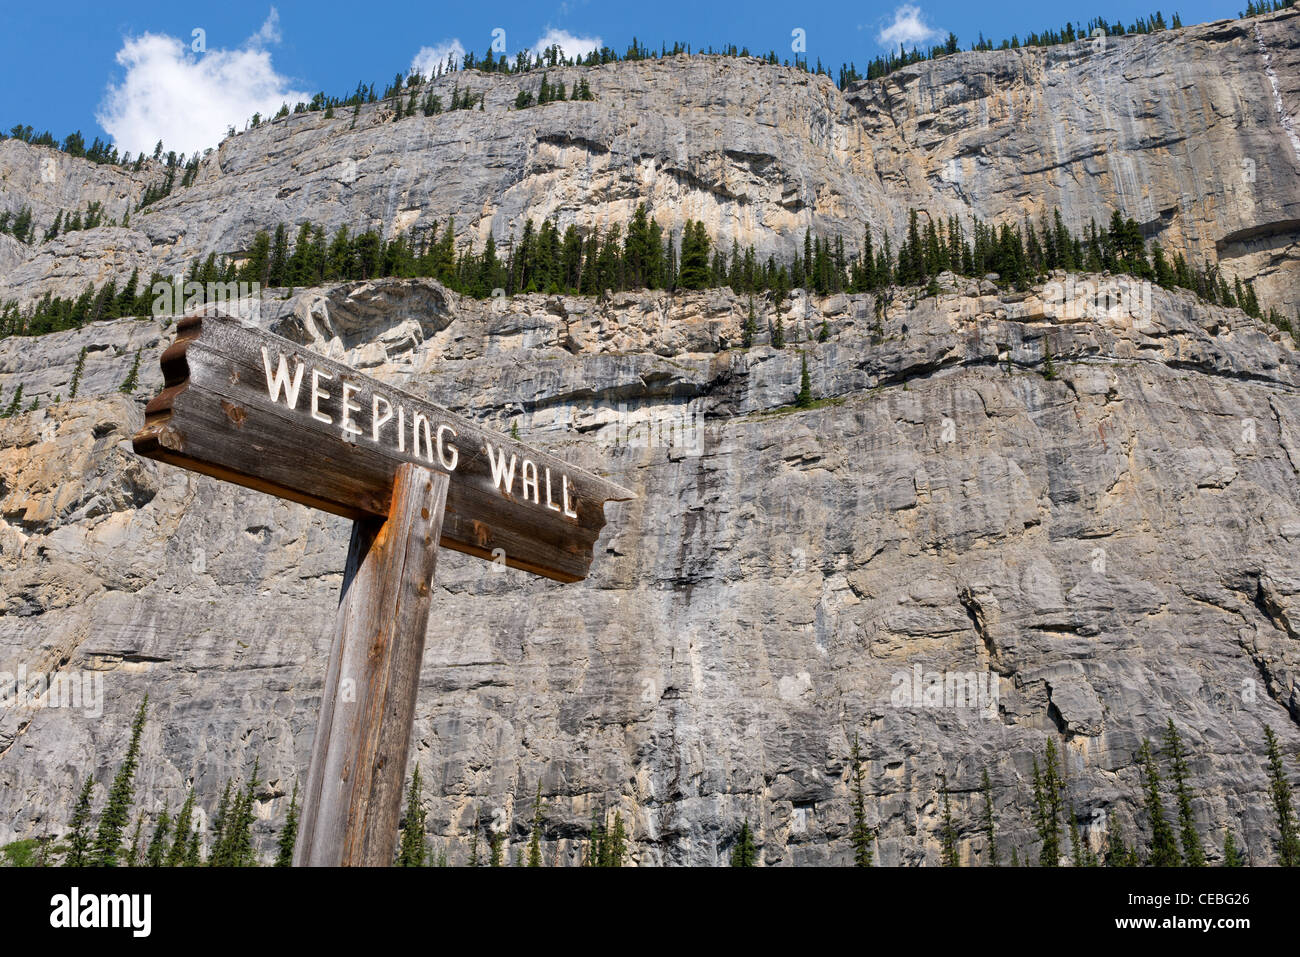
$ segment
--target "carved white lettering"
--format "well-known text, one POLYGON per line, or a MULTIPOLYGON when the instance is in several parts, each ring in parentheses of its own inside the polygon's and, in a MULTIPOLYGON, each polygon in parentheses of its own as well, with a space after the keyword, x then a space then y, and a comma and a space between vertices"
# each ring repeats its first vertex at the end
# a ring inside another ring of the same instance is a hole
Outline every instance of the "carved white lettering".
POLYGON ((349 413, 361 410, 361 406, 350 399, 359 391, 358 387, 345 381, 342 387, 342 402, 341 429, 346 434, 362 434, 363 430, 352 423, 349 413))
POLYGON ((512 452, 510 456, 508 469, 506 463, 506 454, 504 450, 498 450, 495 454, 492 446, 489 442, 486 447, 491 468, 494 485, 499 490, 508 495, 512 493, 513 482, 516 464, 516 457, 512 452))
POLYGON ((314 367, 311 372, 312 383, 311 414, 313 418, 326 424, 332 424, 332 418, 319 410, 318 399, 329 399, 329 394, 319 388, 319 379, 333 379, 332 375, 314 367))
POLYGON ((392 419, 392 405, 386 398, 375 392, 372 401, 372 442, 379 443, 382 426, 392 419), (379 410, 380 403, 383 403, 384 409, 382 417, 379 410))
POLYGON ((412 418, 412 455, 418 459, 421 454, 421 436, 424 440, 425 460, 433 462, 433 441, 431 423, 423 413, 416 411, 412 418))
POLYGON ((458 463, 458 449, 449 443, 444 446, 443 432, 448 432, 454 438, 458 435, 449 425, 440 424, 437 431, 437 453, 440 464, 449 471, 454 471, 458 463))
POLYGON ((560 511, 560 506, 554 503, 552 497, 551 475, 549 467, 544 469, 546 490, 546 507, 551 510, 560 511))
POLYGON ((532 499, 535 504, 540 504, 537 467, 530 459, 524 459, 522 465, 522 487, 524 499, 528 498, 530 485, 532 490, 532 499))
POLYGON ((279 362, 278 367, 273 374, 268 350, 264 345, 261 349, 267 380, 267 389, 272 402, 277 402, 283 390, 286 404, 291 409, 295 409, 302 378, 303 364, 298 360, 292 378, 289 373, 286 359, 282 352, 278 356, 279 362))
POLYGON ((577 519, 577 512, 573 510, 571 506, 570 494, 568 485, 567 474, 562 474, 562 494, 563 514, 567 517, 577 519))

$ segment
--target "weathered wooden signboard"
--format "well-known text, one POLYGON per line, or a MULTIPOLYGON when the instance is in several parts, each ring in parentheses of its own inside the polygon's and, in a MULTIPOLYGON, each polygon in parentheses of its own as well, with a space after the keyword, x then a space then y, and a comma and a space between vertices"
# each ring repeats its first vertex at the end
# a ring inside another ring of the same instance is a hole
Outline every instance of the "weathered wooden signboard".
POLYGON ((132 440, 138 454, 355 519, 295 854, 295 864, 388 864, 392 857, 438 544, 564 582, 586 578, 604 521, 604 502, 634 499, 632 492, 272 334, 209 311, 180 320, 176 340, 161 356, 164 390, 147 404, 145 425, 132 440))
POLYGON ((623 488, 342 365, 277 336, 216 316, 190 316, 179 321, 176 341, 162 355, 165 389, 147 405, 145 426, 133 440, 137 453, 352 518, 388 515, 397 466, 407 461, 446 473, 450 478, 440 544, 488 559, 504 554, 505 564, 568 583, 586 577, 593 544, 605 523, 603 502, 635 497, 623 488))

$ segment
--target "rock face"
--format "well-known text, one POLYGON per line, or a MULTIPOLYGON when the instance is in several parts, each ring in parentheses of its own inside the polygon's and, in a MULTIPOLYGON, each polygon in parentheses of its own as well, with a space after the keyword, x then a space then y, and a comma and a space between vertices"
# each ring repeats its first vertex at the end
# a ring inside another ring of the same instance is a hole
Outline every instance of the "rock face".
MULTIPOLYGON (((752 348, 739 349, 750 302, 728 290, 468 301, 429 281, 389 280, 300 290, 260 303, 266 327, 635 488, 637 501, 611 505, 590 580, 566 587, 451 552, 441 556, 411 757, 424 769, 434 848, 463 863, 475 818, 506 827, 511 850, 526 841, 538 781, 546 804, 546 861, 577 861, 592 814, 622 812, 636 864, 721 863, 748 818, 766 865, 849 861, 851 742, 862 747, 867 812, 883 864, 938 862, 942 774, 950 787, 965 862, 989 859, 978 825, 982 771, 992 779, 1002 855, 1035 853, 1030 807, 1032 763, 1052 735, 1066 754, 1069 801, 1094 847, 1115 815, 1130 838, 1145 832, 1134 753, 1172 718, 1191 751, 1196 821, 1214 859, 1231 828, 1259 863, 1273 860, 1261 740, 1268 724, 1292 757, 1300 746, 1300 360, 1292 342, 1242 314, 1161 290, 1101 311, 1082 290, 1112 277, 1069 277, 1018 295, 945 275, 938 296, 757 299, 761 329, 752 348), (816 402, 797 410, 803 355, 816 402), (773 349, 767 331, 779 318, 790 342, 773 349)), ((1004 222, 1060 210, 1072 229, 1117 207, 1167 248, 1255 282, 1264 306, 1300 308, 1300 144, 1291 112, 1300 94, 1300 11, 1053 48, 955 55, 840 92, 826 78, 739 58, 684 57, 550 71, 551 82, 586 78, 597 99, 513 110, 515 95, 541 78, 460 73, 435 82, 445 104, 457 84, 483 96, 483 109, 395 119, 389 106, 294 115, 228 139, 202 160, 193 184, 138 212, 134 207, 162 170, 102 167, 18 142, 0 142, 0 212, 32 208, 39 236, 57 215, 98 202, 117 223, 28 245, 0 234, 0 302, 70 294, 132 270, 172 272, 209 253, 240 255, 258 229, 302 222, 418 235, 454 215, 461 242, 507 237, 529 218, 603 227, 626 221, 643 200, 668 230, 699 218, 716 239, 788 256, 808 228, 857 248, 864 225, 899 238, 908 207, 1004 222)), ((174 333, 165 320, 134 319, 0 344, 0 410, 22 385, 24 413, 0 421, 0 673, 0 841, 63 831, 83 775, 111 778, 142 695, 151 697, 137 786, 147 812, 180 805, 191 783, 210 814, 224 782, 262 761, 258 808, 265 851, 308 759, 349 530, 345 521, 135 457, 128 443, 160 381, 156 357, 174 333), (49 671, 86 681, 78 707, 28 707, 16 692, 49 671), (135 390, 120 393, 136 355, 142 356, 135 390)))
MULTIPOLYGON (((948 279, 940 296, 880 303, 865 295, 757 304, 764 328, 779 315, 792 344, 736 349, 749 302, 728 292, 632 293, 596 300, 532 295, 494 304, 463 299, 428 281, 394 280, 317 289, 263 305, 266 326, 554 452, 636 490, 637 501, 612 505, 589 581, 563 586, 447 551, 440 560, 412 749, 428 783, 432 843, 455 863, 466 860, 474 816, 506 826, 511 852, 526 842, 534 790, 542 784, 548 862, 577 860, 593 811, 622 812, 636 864, 723 863, 742 820, 752 822, 765 865, 848 862, 850 746, 861 740, 867 811, 885 865, 938 862, 942 772, 950 787, 965 862, 988 859, 978 825, 980 772, 992 777, 1003 859, 1032 850, 1030 763, 1053 735, 1065 752, 1070 801, 1095 847, 1114 814, 1131 837, 1142 828, 1134 752, 1172 717, 1192 753, 1196 819, 1213 858, 1231 827, 1261 863, 1272 859, 1261 729, 1272 726, 1292 756, 1300 745, 1300 355, 1246 315, 1156 289, 1150 307, 1087 315, 1046 307, 1045 290, 1004 296, 948 279), (802 353, 808 361, 815 407, 795 410, 802 353)), ((223 782, 261 759, 264 849, 309 755, 348 530, 343 520, 135 457, 127 441, 159 379, 154 359, 171 332, 153 321, 121 320, 36 339, 0 341, 0 398, 23 383, 40 408, 0 422, 0 670, 98 675, 104 710, 10 707, 0 712, 0 841, 63 829, 83 773, 110 778, 142 694, 151 696, 139 781, 147 811, 180 804, 191 781, 211 813, 223 782), (117 393, 136 348, 149 356, 134 396, 117 393), (89 352, 76 401, 67 401, 73 367, 83 345, 89 352)))
POLYGON ((1222 260, 1227 276, 1257 280, 1260 299, 1292 316, 1300 306, 1300 142, 1294 110, 1300 91, 1300 11, 1140 36, 1086 40, 1051 48, 962 54, 909 67, 842 93, 827 79, 749 59, 687 56, 549 71, 552 83, 586 78, 597 100, 512 109, 520 88, 536 89, 541 77, 457 73, 434 83, 445 104, 457 88, 483 98, 483 108, 395 120, 388 102, 353 112, 295 114, 227 139, 203 160, 193 185, 135 213, 144 185, 164 176, 155 165, 136 173, 102 167, 16 142, 0 144, 0 211, 32 206, 40 229, 58 213, 98 200, 119 224, 130 210, 130 230, 101 228, 28 249, 18 264, 0 247, 0 300, 76 294, 113 272, 178 270, 211 253, 239 255, 258 229, 303 222, 419 235, 454 215, 461 242, 518 234, 527 218, 602 227, 627 221, 643 200, 663 227, 678 234, 687 218, 701 219, 715 239, 789 257, 808 228, 857 248, 866 224, 899 240, 909 207, 999 222, 1048 215, 1058 206, 1072 230, 1106 220, 1113 205, 1142 224, 1148 237, 1196 262, 1222 260))

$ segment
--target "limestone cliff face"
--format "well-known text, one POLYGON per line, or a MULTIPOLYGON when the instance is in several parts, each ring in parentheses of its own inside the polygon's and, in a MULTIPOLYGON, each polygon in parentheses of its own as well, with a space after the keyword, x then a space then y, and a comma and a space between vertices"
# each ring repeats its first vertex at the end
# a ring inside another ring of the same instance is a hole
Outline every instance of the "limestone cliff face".
MULTIPOLYGON (((723 862, 742 819, 754 824, 766 865, 848 861, 848 755, 855 734, 864 750, 868 814, 885 864, 937 862, 941 771, 953 789, 964 860, 977 864, 988 854, 976 827, 980 773, 992 776, 1005 858, 1031 844, 1029 765, 1051 733, 1066 749, 1070 802, 1096 844, 1110 814, 1136 830, 1136 748, 1173 717, 1193 753, 1198 826, 1214 849, 1231 826, 1262 862, 1270 859, 1261 728, 1272 725, 1290 755, 1300 746, 1300 356, 1245 314, 1156 290, 1150 317, 1121 310, 1083 320, 1048 316, 1041 294, 997 295, 973 282, 945 281, 940 297, 895 299, 878 318, 871 297, 797 298, 779 314, 793 345, 736 349, 749 303, 727 292, 625 294, 599 300, 531 296, 496 305, 463 299, 428 281, 336 285, 264 305, 266 326, 550 450, 636 490, 637 501, 611 505, 589 581, 562 586, 450 552, 441 556, 412 750, 429 786, 434 846, 463 862, 474 815, 507 823, 512 847, 524 843, 537 781, 547 804, 546 860, 574 860, 593 810, 622 811, 637 864, 723 862), (910 697, 916 672, 972 680, 987 706, 910 697), (795 411, 802 353, 807 355, 817 407, 795 411)), ((107 780, 143 693, 152 707, 138 780, 151 812, 193 783, 211 812, 223 780, 262 758, 261 815, 278 821, 309 753, 347 537, 345 521, 135 457, 127 442, 159 377, 151 360, 133 397, 116 393, 137 348, 152 358, 171 333, 153 321, 120 320, 38 339, 0 341, 0 390, 43 398, 37 411, 0 421, 0 668, 102 675, 105 712, 11 708, 0 712, 0 841, 62 828, 85 770, 107 780), (78 399, 52 405, 84 345, 89 350, 78 399)), ((778 314, 758 301, 763 327, 778 314)))
MULTIPOLYGON (((1243 21, 1227 21, 1145 36, 1082 41, 1052 48, 963 54, 911 67, 840 93, 828 79, 747 59, 688 57, 549 71, 553 83, 586 78, 597 100, 512 109, 520 88, 535 89, 541 78, 457 73, 435 84, 446 105, 456 85, 483 97, 483 109, 395 119, 389 105, 291 116, 228 139, 204 159, 194 184, 132 216, 130 229, 101 228, 16 252, 0 247, 0 299, 79 294, 85 284, 131 268, 175 270, 208 253, 239 254, 258 229, 303 222, 417 234, 454 215, 461 240, 506 239, 530 218, 591 226, 625 222, 643 200, 670 231, 696 217, 728 248, 732 241, 787 256, 809 228, 857 247, 865 224, 898 237, 909 207, 1000 221, 1061 209, 1072 229, 1107 217, 1112 204, 1143 224, 1149 237, 1198 261, 1222 259, 1228 275, 1258 279, 1261 299, 1292 315, 1300 305, 1297 242, 1300 231, 1300 147, 1295 112, 1300 90, 1300 10, 1243 21)), ((42 228, 57 214, 98 199, 119 223, 160 171, 123 172, 10 141, 0 145, 0 211, 31 205, 42 228)))

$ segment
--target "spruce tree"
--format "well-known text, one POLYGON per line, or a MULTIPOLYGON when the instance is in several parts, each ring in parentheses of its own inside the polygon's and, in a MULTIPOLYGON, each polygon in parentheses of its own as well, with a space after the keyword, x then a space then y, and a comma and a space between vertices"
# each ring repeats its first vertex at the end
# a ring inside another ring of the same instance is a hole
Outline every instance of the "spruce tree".
POLYGON ((278 840, 278 852, 274 867, 288 867, 292 865, 293 854, 296 843, 298 824, 298 807, 297 803, 298 785, 295 781, 290 804, 286 814, 286 819, 278 840))
POLYGON ((796 398, 796 406, 800 408, 810 408, 813 404, 810 376, 807 363, 806 354, 801 353, 801 386, 796 398))
POLYGON ((989 853, 988 860, 989 866, 999 866, 999 857, 996 839, 995 820, 991 781, 986 767, 982 772, 981 783, 981 792, 984 800, 983 819, 983 826, 989 853))
POLYGON ((528 848, 527 867, 538 867, 542 866, 540 843, 543 824, 541 794, 541 781, 539 776, 534 802, 531 831, 528 848))
POLYGON ((74 805, 67 838, 67 849, 64 860, 64 866, 75 867, 89 866, 91 841, 90 832, 90 817, 92 797, 93 779, 88 775, 74 805))
POLYGON ((168 867, 180 867, 185 865, 192 833, 195 829, 193 823, 193 815, 196 799, 195 788, 191 786, 181 809, 173 823, 174 831, 174 836, 172 844, 163 862, 168 867))
POLYGON ((1277 854, 1279 867, 1300 867, 1300 842, 1289 787, 1278 741, 1270 726, 1265 725, 1265 734, 1269 768, 1270 787, 1269 792, 1275 815, 1278 831, 1277 854))
POLYGON ((1168 719, 1164 739, 1164 750, 1170 761, 1178 808, 1179 827, 1184 864, 1190 867, 1200 867, 1205 865, 1205 856, 1197 830, 1191 800, 1191 791, 1188 781, 1189 771, 1181 739, 1172 719, 1168 719))
POLYGON ((951 808, 950 795, 946 775, 941 771, 940 777, 943 806, 943 810, 941 834, 941 864, 945 867, 955 867, 959 866, 957 846, 957 832, 955 827, 951 808))
POLYGON ((154 830, 146 852, 146 865, 150 867, 159 867, 163 865, 167 851, 167 839, 170 832, 171 822, 168 806, 164 805, 163 809, 156 820, 154 830))
POLYGON ((129 395, 133 393, 137 387, 138 383, 138 376, 141 357, 141 351, 137 350, 131 367, 127 376, 120 387, 119 392, 123 394, 129 395))
POLYGON ((83 346, 80 351, 73 373, 70 385, 69 400, 76 398, 83 373, 87 354, 87 347, 83 346))
POLYGON ((143 849, 141 845, 141 837, 143 829, 143 813, 141 812, 137 817, 137 822, 133 832, 132 837, 126 857, 126 862, 127 866, 135 867, 141 865, 141 855, 143 849))
POLYGON ((401 839, 397 859, 397 866, 406 867, 419 867, 424 865, 427 853, 425 841, 425 831, 426 813, 422 803, 420 770, 417 762, 412 774, 408 788, 405 813, 401 823, 401 839))
POLYGON ((1045 767, 1040 769, 1037 758, 1033 758, 1033 796, 1035 808, 1035 823, 1040 841, 1039 864, 1046 867, 1057 867, 1060 861, 1061 787, 1055 742, 1049 736, 1045 749, 1045 767))
POLYGON ((730 867, 755 867, 757 858, 756 848, 748 820, 746 817, 730 856, 730 867))
POLYGON ((144 726, 148 699, 147 694, 139 707, 133 723, 127 752, 110 788, 108 800, 100 819, 90 862, 95 866, 111 867, 116 865, 121 849, 122 835, 127 823, 134 796, 134 774, 138 765, 140 740, 144 726))
POLYGON ((1144 798, 1144 808, 1149 818, 1152 832, 1149 860, 1150 866, 1161 867, 1180 866, 1181 860, 1174 832, 1166 819, 1160 791, 1160 776, 1149 741, 1144 740, 1137 756, 1142 765, 1144 798))
POLYGON ((855 734, 851 748, 850 760, 852 765, 853 795, 852 800, 853 824, 850 837, 854 853, 854 867, 871 867, 873 862, 873 853, 872 844, 874 836, 867 822, 863 789, 862 757, 860 752, 858 736, 855 734))
POLYGON ((1107 838, 1106 865, 1112 867, 1125 867, 1131 864, 1131 852, 1124 840, 1122 828, 1117 814, 1112 810, 1109 817, 1107 838))
POLYGON ((1225 834, 1223 855, 1224 857, 1222 866, 1227 867, 1243 867, 1245 863, 1243 855, 1237 846, 1233 832, 1229 829, 1225 834))
POLYGON ((622 867, 626 849, 626 833, 621 811, 616 811, 613 828, 609 833, 608 842, 608 849, 605 855, 604 867, 622 867))

